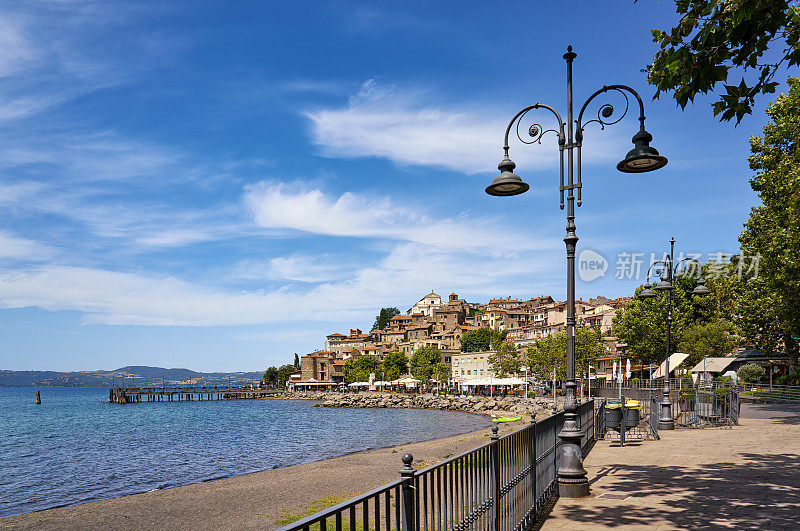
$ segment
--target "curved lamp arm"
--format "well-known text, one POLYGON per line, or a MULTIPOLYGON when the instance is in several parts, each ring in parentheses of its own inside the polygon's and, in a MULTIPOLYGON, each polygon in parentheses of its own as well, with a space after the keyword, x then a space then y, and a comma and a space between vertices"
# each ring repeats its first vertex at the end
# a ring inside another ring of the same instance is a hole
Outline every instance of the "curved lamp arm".
POLYGON ((524 143, 541 142, 541 138, 546 132, 551 131, 556 132, 558 136, 560 171, 560 208, 564 210, 564 156, 563 152, 565 148, 566 139, 564 131, 565 123, 558 112, 551 106, 537 102, 519 111, 512 119, 507 126, 504 139, 504 149, 505 157, 508 158, 509 154, 509 138, 510 132, 515 123, 517 123, 517 129, 522 119, 530 110, 542 108, 546 109, 552 112, 555 117, 558 124, 558 130, 545 130, 533 125, 528 134, 535 139, 531 142, 527 142, 520 137, 518 128, 517 131, 517 137, 524 143))
POLYGON ((615 85, 604 86, 591 95, 585 102, 579 112, 576 124, 576 138, 579 143, 582 139, 582 133, 585 125, 595 120, 602 126, 615 124, 627 114, 628 108, 627 101, 627 97, 623 91, 628 92, 635 97, 638 103, 640 112, 639 118, 640 124, 640 130, 644 130, 645 115, 643 102, 639 94, 632 87, 617 84, 615 85), (614 110, 612 105, 606 104, 600 108, 597 119, 591 120, 582 126, 582 118, 586 108, 597 96, 611 90, 615 90, 623 94, 626 99, 626 107, 621 116, 614 121, 610 122, 606 122, 601 118, 610 118, 614 110))
POLYGON ((697 264, 699 268, 700 272, 700 277, 702 277, 702 263, 697 260, 697 259, 691 257, 687 257, 682 259, 675 264, 673 276, 676 276, 679 267, 682 263, 691 261, 697 264))
POLYGON ((649 280, 653 267, 658 264, 661 264, 666 267, 667 265, 666 261, 662 260, 658 260, 651 263, 647 271, 646 278, 645 276, 646 284, 649 280))
MULTIPOLYGON (((517 113, 508 124, 505 134, 504 141, 504 151, 506 156, 508 156, 509 146, 509 138, 510 132, 515 123, 531 110, 541 108, 549 110, 553 113, 558 123, 559 128, 557 132, 559 136, 558 140, 560 146, 564 144, 564 129, 565 123, 561 118, 559 113, 552 107, 545 104, 540 104, 539 102, 524 108, 517 113)), ((538 136, 540 137, 547 131, 542 131, 538 136)))
MULTIPOLYGON (((693 262, 697 264, 701 269, 703 264, 696 259, 691 257, 686 257, 677 262, 672 270, 672 277, 677 276, 677 272, 681 264, 685 262, 693 262)), ((664 267, 668 267, 667 261, 663 260, 657 260, 652 262, 647 271, 647 274, 645 278, 646 281, 649 281, 653 267, 659 264, 663 265, 664 267)))
POLYGON ((625 117, 629 109, 629 102, 626 91, 632 94, 637 100, 639 107, 640 132, 644 130, 644 124, 645 118, 643 101, 637 92, 632 88, 625 85, 611 85, 609 86, 604 86, 591 95, 584 103, 580 109, 576 123, 576 129, 575 133, 576 137, 575 146, 577 150, 577 198, 578 206, 581 206, 582 202, 581 193, 582 189, 581 172, 581 151, 584 127, 592 122, 597 122, 603 128, 607 125, 612 125, 617 123, 625 117), (597 118, 589 121, 585 124, 582 123, 584 113, 587 107, 598 95, 602 94, 614 90, 622 94, 625 99, 625 108, 619 117, 611 121, 604 121, 613 115, 614 111, 613 105, 607 103, 600 107, 597 118))

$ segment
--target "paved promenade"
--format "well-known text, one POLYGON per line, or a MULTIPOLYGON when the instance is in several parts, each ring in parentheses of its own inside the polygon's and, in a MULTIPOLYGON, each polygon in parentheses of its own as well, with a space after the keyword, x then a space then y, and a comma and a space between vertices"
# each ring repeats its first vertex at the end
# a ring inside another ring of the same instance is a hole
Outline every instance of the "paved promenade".
POLYGON ((584 462, 591 485, 591 497, 582 499, 559 499, 542 529, 638 529, 646 527, 652 529, 800 529, 800 406, 742 405, 742 423, 733 429, 682 430, 662 433, 661 441, 632 442, 621 449, 616 442, 599 441, 584 462))

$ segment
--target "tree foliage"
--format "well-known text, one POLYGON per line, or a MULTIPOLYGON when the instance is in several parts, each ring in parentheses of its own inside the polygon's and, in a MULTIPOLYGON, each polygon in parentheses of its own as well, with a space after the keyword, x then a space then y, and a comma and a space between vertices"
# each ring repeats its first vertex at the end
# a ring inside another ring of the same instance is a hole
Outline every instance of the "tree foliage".
MULTIPOLYGON (((631 299, 623 309, 618 310, 613 322, 614 335, 621 341, 628 345, 628 353, 632 359, 641 363, 651 363, 663 361, 665 357, 667 308, 665 291, 656 291, 657 296, 650 299, 641 299, 637 296, 642 290, 641 286, 635 290, 636 296, 631 299)), ((674 282, 675 288, 672 294, 672 349, 683 339, 683 332, 689 327, 695 316, 689 293, 697 285, 694 279, 682 275, 675 278, 674 282)))
MULTIPOLYGON (((546 381, 551 380, 554 367, 557 379, 563 380, 566 375, 566 363, 567 333, 564 331, 558 334, 544 337, 526 350, 525 362, 533 375, 539 379, 546 381)), ((589 368, 604 351, 602 343, 602 336, 599 330, 589 327, 575 327, 575 366, 576 374, 582 374, 588 372, 589 368)))
POLYGON ((696 366, 704 357, 722 357, 733 351, 740 343, 737 333, 737 329, 733 323, 725 319, 718 319, 707 323, 695 322, 683 332, 681 341, 678 345, 678 351, 689 355, 682 365, 690 368, 696 366))
POLYGON ((408 373, 408 367, 409 359, 405 354, 398 352, 390 352, 386 354, 383 363, 383 370, 387 380, 395 380, 408 373))
POLYGON ((676 0, 676 11, 681 17, 676 26, 665 31, 656 29, 652 30, 653 39, 660 47, 651 64, 647 66, 648 82, 656 87, 656 99, 663 92, 671 92, 678 105, 683 108, 698 95, 717 90, 719 83, 724 90, 712 106, 714 113, 722 122, 736 118, 737 125, 745 115, 750 113, 757 97, 763 94, 774 93, 777 85, 773 78, 782 66, 791 67, 800 64, 800 7, 785 0, 676 0), (740 82, 728 81, 735 70, 742 74, 740 82))
POLYGON ((515 374, 519 372, 522 362, 519 351, 513 341, 509 340, 504 340, 497 350, 488 356, 487 360, 495 376, 500 377, 505 377, 511 374, 515 374))
POLYGON ((400 314, 399 308, 394 307, 387 308, 382 308, 376 318, 372 329, 375 330, 375 329, 382 330, 387 326, 392 318, 400 314))
POLYGON ((296 369, 300 369, 300 359, 297 353, 295 353, 294 356, 294 365, 296 369))
POLYGON ((274 366, 270 366, 265 372, 263 376, 262 381, 265 385, 277 385, 278 381, 278 369, 274 366))
POLYGON ((410 369, 413 377, 426 383, 432 376, 436 365, 442 362, 441 354, 438 348, 430 345, 426 345, 417 349, 412 356, 410 362, 410 369))
POLYGON ((284 387, 289 380, 291 375, 298 371, 293 364, 286 364, 281 366, 277 370, 277 385, 280 387, 284 387))
POLYGON ((737 371, 737 379, 747 383, 753 383, 760 382, 766 373, 764 368, 755 364, 750 363, 741 366, 737 371))
POLYGON ((460 339, 461 349, 462 352, 482 352, 492 350, 493 345, 500 345, 506 339, 508 332, 495 330, 487 327, 483 327, 476 330, 469 330, 464 333, 460 339))
POLYGON ((345 362, 344 369, 344 374, 346 383, 351 383, 359 381, 368 381, 371 373, 379 374, 382 366, 380 360, 377 356, 369 355, 363 355, 356 358, 349 359, 345 362))
POLYGON ((451 366, 446 363, 437 363, 433 369, 433 378, 439 382, 444 383, 450 380, 451 376, 451 366))
POLYGON ((784 347, 789 357, 792 371, 798 366, 798 338, 800 334, 800 150, 797 145, 800 134, 800 79, 789 78, 789 93, 780 95, 766 111, 771 120, 764 128, 764 137, 751 137, 750 168, 757 173, 750 181, 752 189, 758 193, 763 204, 752 209, 743 231, 739 237, 742 255, 735 260, 737 267, 749 274, 742 275, 738 301, 738 310, 744 335, 748 342, 765 351, 772 351, 784 347), (757 256, 757 272, 752 269, 757 256))

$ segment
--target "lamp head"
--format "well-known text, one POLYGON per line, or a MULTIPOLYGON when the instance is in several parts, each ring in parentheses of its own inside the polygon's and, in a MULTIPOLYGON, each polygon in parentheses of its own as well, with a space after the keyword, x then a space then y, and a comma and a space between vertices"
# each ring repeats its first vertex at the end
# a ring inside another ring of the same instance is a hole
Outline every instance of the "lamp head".
POLYGON ((672 286, 670 282, 666 280, 662 280, 653 286, 654 291, 655 290, 660 291, 667 291, 672 289, 672 286))
POLYGON ((702 296, 707 295, 711 293, 709 289, 705 285, 705 280, 701 278, 697 283, 696 287, 692 290, 691 294, 693 295, 702 296))
POLYGON ((638 297, 641 299, 649 299, 655 297, 656 297, 657 294, 651 289, 651 285, 648 283, 646 283, 643 290, 639 293, 638 297))
POLYGON ((634 144, 634 148, 628 152, 624 160, 618 163, 617 168, 619 171, 629 173, 640 173, 652 171, 661 168, 667 164, 667 158, 660 155, 658 151, 649 145, 652 140, 652 135, 643 129, 633 136, 632 141, 634 144))
POLYGON ((498 166, 501 172, 485 190, 487 194, 495 196, 512 196, 521 194, 529 190, 529 185, 522 181, 521 177, 513 173, 516 166, 514 162, 509 159, 507 154, 498 166))

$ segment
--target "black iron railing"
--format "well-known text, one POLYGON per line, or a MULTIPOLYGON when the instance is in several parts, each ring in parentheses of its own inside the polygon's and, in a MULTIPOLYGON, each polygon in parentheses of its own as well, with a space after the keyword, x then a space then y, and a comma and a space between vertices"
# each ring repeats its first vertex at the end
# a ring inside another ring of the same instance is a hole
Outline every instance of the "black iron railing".
MULTIPOLYGON (((279 531, 343 529, 371 531, 454 530, 513 530, 530 528, 541 514, 543 509, 557 492, 556 453, 560 443, 557 435, 563 426, 564 416, 563 412, 536 422, 502 437, 498 437, 498 426, 492 426, 493 433, 489 443, 421 470, 413 470, 413 456, 404 455, 400 479, 285 526, 279 531)), ((585 433, 582 446, 585 456, 596 437, 596 418, 593 400, 579 405, 578 416, 581 428, 585 433)))

